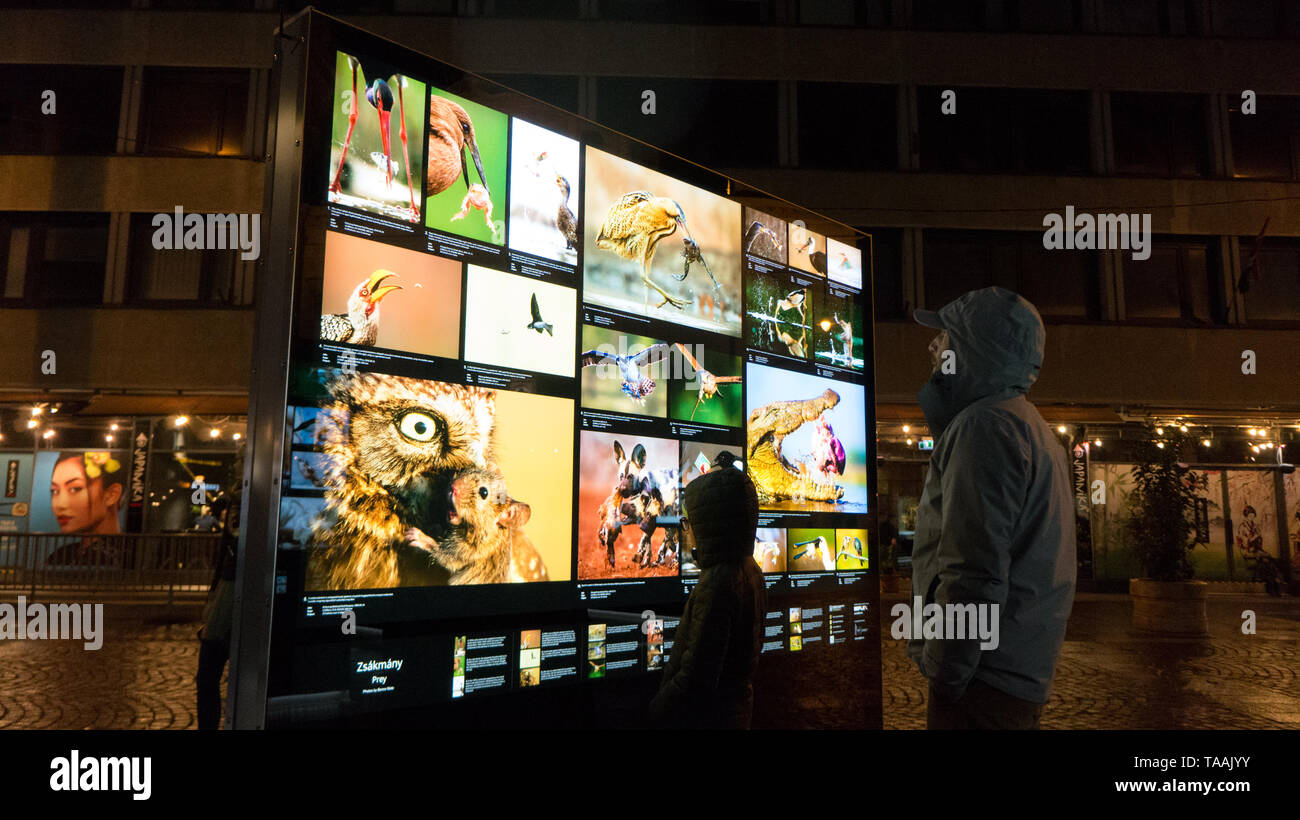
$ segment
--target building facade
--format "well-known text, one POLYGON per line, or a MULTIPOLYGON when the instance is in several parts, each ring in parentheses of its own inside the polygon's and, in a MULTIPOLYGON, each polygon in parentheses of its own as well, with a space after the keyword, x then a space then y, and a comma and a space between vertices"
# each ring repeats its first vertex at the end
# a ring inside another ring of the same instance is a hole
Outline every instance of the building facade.
MULTIPOLYGON (((872 235, 881 501, 904 530, 924 472, 924 421, 913 397, 927 375, 929 332, 908 319, 915 307, 936 308, 968 289, 1001 284, 1036 303, 1048 326, 1048 357, 1031 397, 1079 460, 1086 487, 1100 481, 1121 499, 1131 444, 1161 426, 1189 426, 1196 462, 1219 477, 1201 577, 1242 579, 1248 574, 1235 544, 1250 506, 1269 552, 1289 564, 1300 542, 1295 476, 1268 467, 1300 449, 1300 64, 1295 60, 1300 10, 1285 0, 738 0, 708 4, 659 0, 378 0, 317 4, 355 25, 488 77, 858 228, 872 235), (1044 246, 1045 220, 1050 214, 1132 219, 1150 228, 1143 247, 1099 247, 1099 233, 1055 250, 1044 246)), ((6 28, 43 34, 11 41, 0 68, 0 302, 5 350, 0 363, 0 450, 38 460, 45 450, 115 447, 113 426, 150 431, 152 492, 166 493, 197 473, 174 453, 237 454, 247 402, 257 261, 234 249, 179 251, 154 247, 156 214, 261 212, 267 165, 266 118, 275 26, 300 3, 135 0, 117 3, 3 3, 6 28)), ((1081 572, 1120 581, 1134 570, 1117 507, 1087 503, 1094 548, 1081 572)), ((144 529, 184 529, 193 510, 141 517, 144 529)))

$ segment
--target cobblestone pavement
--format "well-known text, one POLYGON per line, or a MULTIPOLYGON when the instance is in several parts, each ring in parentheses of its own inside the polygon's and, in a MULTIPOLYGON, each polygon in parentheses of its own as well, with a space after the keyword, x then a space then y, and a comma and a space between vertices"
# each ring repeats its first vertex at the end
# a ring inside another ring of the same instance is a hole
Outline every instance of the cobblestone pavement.
MULTIPOLYGON (((1049 729, 1223 729, 1300 728, 1300 599, 1244 595, 1210 597, 1211 638, 1207 640, 1157 640, 1134 632, 1130 627, 1131 605, 1127 595, 1081 595, 1075 603, 1052 697, 1044 710, 1042 726, 1049 729), (1257 612, 1257 635, 1241 635, 1242 610, 1257 612)), ((144 621, 125 606, 107 606, 103 649, 90 653, 73 641, 0 641, 0 728, 119 729, 185 729, 195 727, 194 677, 198 655, 197 623, 165 624, 144 621)), ((924 729, 926 684, 897 641, 886 637, 883 655, 884 726, 888 729, 924 729)), ((888 636, 889 608, 897 598, 882 601, 882 620, 888 636)))
MULTIPOLYGON (((1300 665, 1300 599, 1274 599, 1261 595, 1211 595, 1208 607, 1211 635, 1208 640, 1151 638, 1131 629, 1131 604, 1127 595, 1085 595, 1076 598, 1051 697, 1044 709, 1041 726, 1046 729, 1300 729, 1300 689, 1295 685, 1300 665), (1242 635, 1242 611, 1249 609, 1256 611, 1256 635, 1242 635)), ((888 729, 924 729, 927 683, 906 655, 902 642, 886 638, 883 655, 884 726, 888 729)), ((889 608, 896 599, 882 602, 882 620, 888 636, 889 608)))

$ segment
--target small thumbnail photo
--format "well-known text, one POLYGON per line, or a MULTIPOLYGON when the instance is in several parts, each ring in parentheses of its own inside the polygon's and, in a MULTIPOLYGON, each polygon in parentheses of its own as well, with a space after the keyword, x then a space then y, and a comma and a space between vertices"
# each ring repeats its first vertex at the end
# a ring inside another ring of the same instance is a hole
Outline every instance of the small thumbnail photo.
POLYGON ((755 534, 754 558, 761 571, 766 574, 775 573, 782 573, 786 571, 786 532, 784 528, 758 528, 755 534))
POLYGON ((508 115, 436 88, 430 89, 429 106, 428 173, 426 183, 426 227, 497 245, 505 245, 508 115))
POLYGON ((827 242, 828 248, 826 262, 828 275, 830 279, 860 290, 863 283, 863 267, 861 251, 855 247, 828 237, 827 242))
POLYGON ((516 118, 512 122, 509 248, 575 266, 579 241, 577 234, 580 146, 577 141, 516 118))
POLYGON ((572 288, 470 264, 466 267, 465 360, 569 377, 574 375, 573 353, 576 337, 576 291, 572 288))
POLYGON ((827 237, 796 223, 791 223, 789 227, 789 266, 802 271, 823 276, 827 275, 827 237))
POLYGON ((745 206, 743 210, 742 222, 744 229, 742 248, 744 252, 783 265, 787 263, 787 223, 779 218, 745 206))
POLYGON ((837 546, 836 557, 836 568, 842 570, 863 570, 869 567, 868 543, 868 532, 864 529, 842 529, 836 531, 837 546))

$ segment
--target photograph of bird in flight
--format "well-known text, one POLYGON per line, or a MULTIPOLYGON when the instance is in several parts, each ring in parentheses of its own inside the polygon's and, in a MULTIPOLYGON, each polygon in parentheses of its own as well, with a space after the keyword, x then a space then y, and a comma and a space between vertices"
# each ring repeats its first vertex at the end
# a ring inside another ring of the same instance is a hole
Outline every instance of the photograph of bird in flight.
POLYGON ((513 117, 512 122, 509 248, 570 265, 576 265, 578 257, 577 219, 579 182, 580 146, 577 141, 513 117))
POLYGON ((582 340, 584 351, 579 358, 581 369, 581 405, 588 408, 635 413, 663 418, 667 416, 667 388, 659 388, 671 375, 673 346, 648 337, 625 334, 614 330, 587 325, 583 327, 582 340))
POLYGON ((326 235, 319 340, 395 350, 430 356, 457 357, 459 344, 461 263, 330 230, 326 235))
POLYGON ((505 244, 508 115, 450 93, 435 88, 430 90, 429 105, 428 169, 426 183, 426 227, 500 246, 505 244))
POLYGON ((593 148, 588 148, 584 205, 584 298, 587 302, 637 316, 645 316, 734 336, 740 336, 741 282, 741 249, 740 204, 593 148))
POLYGON ((571 377, 575 374, 574 350, 577 337, 576 321, 577 295, 573 288, 525 276, 503 272, 471 264, 466 267, 465 357, 466 361, 571 377))
POLYGON ((422 217, 423 188, 420 184, 423 174, 421 136, 424 128, 426 85, 402 74, 397 68, 381 60, 337 52, 333 103, 332 144, 328 198, 330 202, 416 224, 422 217))

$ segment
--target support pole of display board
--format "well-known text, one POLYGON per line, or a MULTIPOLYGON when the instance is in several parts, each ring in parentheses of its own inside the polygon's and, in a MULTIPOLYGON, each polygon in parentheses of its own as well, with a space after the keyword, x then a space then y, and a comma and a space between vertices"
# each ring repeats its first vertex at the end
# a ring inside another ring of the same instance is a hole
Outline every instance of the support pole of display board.
POLYGON ((228 724, 238 729, 264 729, 280 501, 293 290, 299 246, 298 232, 310 11, 305 11, 285 21, 275 35, 274 100, 269 110, 267 145, 272 146, 263 215, 267 223, 267 240, 256 282, 256 317, 250 390, 249 429, 236 583, 227 709, 228 724))

